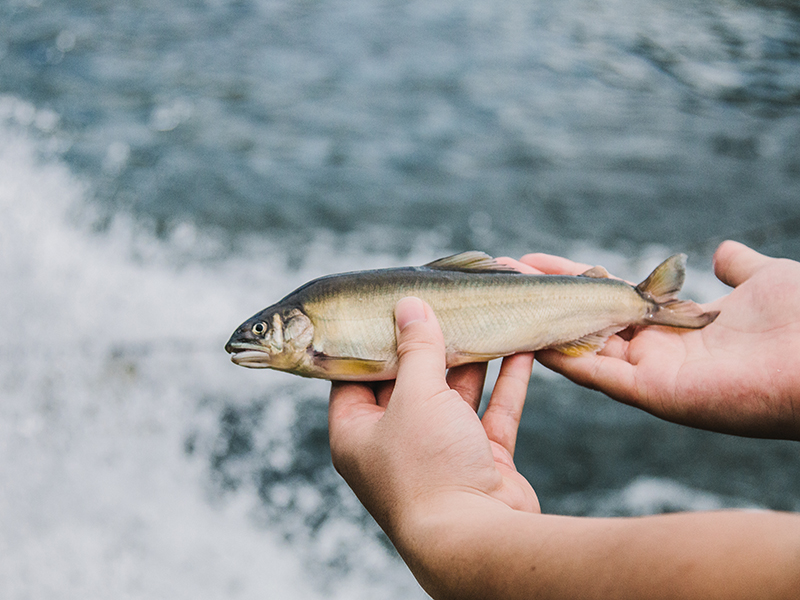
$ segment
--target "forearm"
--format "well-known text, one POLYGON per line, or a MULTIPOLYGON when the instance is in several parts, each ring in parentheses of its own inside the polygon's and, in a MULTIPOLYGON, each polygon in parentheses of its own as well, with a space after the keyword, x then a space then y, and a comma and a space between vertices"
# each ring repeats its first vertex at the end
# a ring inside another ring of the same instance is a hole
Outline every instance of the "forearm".
POLYGON ((398 548, 422 585, 436 600, 450 598, 599 598, 649 598, 712 599, 797 598, 800 591, 800 516, 791 514, 743 512, 692 513, 636 518, 596 519, 555 516, 514 511, 489 500, 474 497, 441 507, 419 508, 411 522, 398 532, 398 548))

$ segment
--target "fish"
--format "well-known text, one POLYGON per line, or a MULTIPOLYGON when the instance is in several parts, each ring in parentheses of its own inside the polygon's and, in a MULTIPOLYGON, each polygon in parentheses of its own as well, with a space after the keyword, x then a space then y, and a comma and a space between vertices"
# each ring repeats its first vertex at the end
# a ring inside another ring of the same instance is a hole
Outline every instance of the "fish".
POLYGON ((429 303, 437 317, 445 340, 447 367, 490 360, 517 353, 550 348, 572 356, 601 351, 610 336, 630 326, 661 326, 694 329, 703 328, 714 320, 719 312, 707 312, 694 302, 676 298, 685 280, 686 254, 675 254, 663 262, 637 286, 610 277, 603 267, 595 267, 578 276, 524 274, 482 252, 469 251, 442 258, 421 266, 357 271, 326 276, 312 280, 239 325, 224 347, 235 364, 250 368, 270 368, 312 378, 348 381, 386 381, 396 377, 398 363, 393 306, 405 296, 415 296, 429 303))

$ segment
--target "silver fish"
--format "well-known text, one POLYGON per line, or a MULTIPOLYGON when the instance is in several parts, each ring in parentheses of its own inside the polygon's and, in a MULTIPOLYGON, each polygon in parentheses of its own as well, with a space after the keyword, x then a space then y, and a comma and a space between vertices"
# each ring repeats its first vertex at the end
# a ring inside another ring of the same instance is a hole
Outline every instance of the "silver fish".
POLYGON ((244 322, 233 334, 225 347, 235 364, 252 368, 272 368, 303 376, 333 380, 376 381, 395 378, 397 370, 396 342, 393 310, 398 299, 414 295, 431 304, 444 333, 448 367, 474 362, 480 362, 520 352, 552 348, 572 356, 600 350, 611 335, 631 325, 656 325, 694 329, 701 328, 715 320, 718 312, 704 312, 698 304, 675 297, 684 282, 686 256, 680 253, 667 259, 636 287, 612 278, 599 266, 579 276, 522 274, 480 252, 466 252, 431 262, 423 266, 361 271, 328 276, 311 281, 244 322))

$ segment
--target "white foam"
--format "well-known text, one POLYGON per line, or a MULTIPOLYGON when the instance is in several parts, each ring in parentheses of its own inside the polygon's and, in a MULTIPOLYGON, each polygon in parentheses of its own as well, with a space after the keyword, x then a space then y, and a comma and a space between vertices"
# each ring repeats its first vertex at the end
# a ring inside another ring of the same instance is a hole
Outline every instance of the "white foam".
MULTIPOLYGON (((285 542, 286 531, 258 524, 259 501, 255 490, 247 486, 222 498, 209 491, 207 455, 183 451, 188 433, 212 432, 218 425, 201 402, 245 403, 278 389, 269 425, 259 435, 289 435, 294 418, 293 393, 326 396, 325 384, 295 380, 288 388, 282 374, 245 371, 229 363, 221 347, 237 322, 301 282, 309 272, 288 273, 282 253, 267 242, 253 241, 247 253, 211 261, 220 244, 186 225, 177 228, 171 239, 160 242, 123 215, 104 233, 92 233, 88 188, 55 155, 41 155, 54 144, 53 119, 42 117, 36 108, 10 97, 0 98, 0 342, 0 552, 0 596, 7 598, 311 598, 424 597, 406 568, 382 547, 371 529, 343 516, 330 518, 320 536, 297 535, 297 542, 285 542), (316 563, 343 547, 361 549, 352 556, 369 561, 369 571, 319 573, 316 563)), ((301 495, 308 511, 323 500, 310 494, 301 495)))
POLYGON ((733 498, 727 498, 707 491, 696 489, 666 478, 652 477, 639 477, 629 483, 626 487, 615 493, 611 493, 605 500, 599 503, 599 512, 611 514, 620 510, 626 514, 641 515, 653 514, 668 511, 708 511, 734 507, 752 509, 762 508, 748 502, 733 498))
POLYGON ((672 512, 695 511, 710 511, 726 509, 761 510, 765 508, 742 498, 724 496, 719 494, 695 488, 665 477, 639 476, 628 483, 622 488, 605 492, 578 493, 565 497, 559 506, 565 511, 590 516, 638 516, 672 512))

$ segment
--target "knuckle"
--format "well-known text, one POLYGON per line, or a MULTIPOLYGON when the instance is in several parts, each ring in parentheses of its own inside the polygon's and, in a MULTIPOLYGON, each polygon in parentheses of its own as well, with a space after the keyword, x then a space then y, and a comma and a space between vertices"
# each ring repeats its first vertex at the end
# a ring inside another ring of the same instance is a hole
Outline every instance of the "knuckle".
POLYGON ((436 351, 437 347, 435 340, 422 336, 411 336, 398 341, 397 352, 399 358, 402 358, 407 355, 425 352, 432 352, 436 351))

